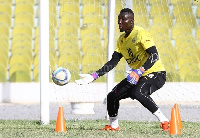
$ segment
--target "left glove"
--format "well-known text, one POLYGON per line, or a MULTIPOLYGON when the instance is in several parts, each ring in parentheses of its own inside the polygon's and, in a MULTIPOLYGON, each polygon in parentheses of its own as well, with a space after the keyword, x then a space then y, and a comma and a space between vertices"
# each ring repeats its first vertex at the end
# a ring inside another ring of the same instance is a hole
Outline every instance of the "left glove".
POLYGON ((132 84, 136 85, 139 79, 145 71, 143 67, 138 68, 140 69, 132 69, 129 71, 126 72, 130 74, 127 75, 127 81, 131 83, 132 84))
POLYGON ((91 83, 92 82, 98 78, 98 77, 97 73, 92 73, 94 74, 79 74, 79 76, 83 79, 75 80, 75 81, 78 85, 82 85, 91 83))

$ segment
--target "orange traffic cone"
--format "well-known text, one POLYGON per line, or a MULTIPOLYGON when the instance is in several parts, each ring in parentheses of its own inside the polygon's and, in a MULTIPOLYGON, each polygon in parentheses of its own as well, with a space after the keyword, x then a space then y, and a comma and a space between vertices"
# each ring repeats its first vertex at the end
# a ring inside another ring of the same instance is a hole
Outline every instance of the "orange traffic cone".
POLYGON ((176 116, 176 112, 175 108, 172 108, 171 114, 170 127, 169 134, 172 135, 181 134, 180 129, 178 125, 178 121, 176 116))
POLYGON ((175 104, 174 107, 176 111, 177 118, 179 127, 181 130, 183 128, 182 125, 180 113, 179 109, 178 104, 175 104))
POLYGON ((64 115, 64 111, 63 107, 59 107, 59 109, 57 119, 55 131, 58 132, 66 132, 66 129, 64 115))

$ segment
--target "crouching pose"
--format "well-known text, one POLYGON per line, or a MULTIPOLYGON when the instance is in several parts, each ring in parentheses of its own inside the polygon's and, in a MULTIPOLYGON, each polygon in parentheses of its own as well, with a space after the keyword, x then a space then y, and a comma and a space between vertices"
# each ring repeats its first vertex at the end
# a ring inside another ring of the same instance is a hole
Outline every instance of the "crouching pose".
POLYGON ((134 26, 134 12, 130 9, 126 8, 121 10, 118 16, 118 21, 120 32, 125 32, 119 38, 117 43, 117 47, 114 52, 110 61, 107 62, 102 68, 95 72, 91 74, 80 74, 81 79, 75 81, 78 85, 86 84, 90 83, 111 70, 116 66, 123 56, 131 69, 128 73, 127 77, 115 86, 112 90, 107 96, 107 107, 110 123, 110 124, 105 126, 102 130, 119 130, 118 117, 119 101, 122 99, 129 98, 138 100, 141 104, 157 117, 161 124, 163 131, 168 131, 168 126, 169 120, 165 117, 156 104, 150 96, 154 92, 159 89, 165 84, 166 78, 166 74, 165 69, 161 62, 155 45, 152 37, 149 32, 138 26, 134 26))

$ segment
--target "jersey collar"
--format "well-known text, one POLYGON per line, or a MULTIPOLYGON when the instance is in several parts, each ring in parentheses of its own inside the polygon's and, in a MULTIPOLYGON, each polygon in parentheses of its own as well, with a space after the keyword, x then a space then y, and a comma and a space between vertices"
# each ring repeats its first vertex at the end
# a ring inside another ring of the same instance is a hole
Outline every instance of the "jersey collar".
POLYGON ((126 40, 132 35, 135 30, 135 26, 134 26, 131 32, 128 36, 128 37, 125 38, 126 33, 125 35, 124 33, 124 39, 126 40))

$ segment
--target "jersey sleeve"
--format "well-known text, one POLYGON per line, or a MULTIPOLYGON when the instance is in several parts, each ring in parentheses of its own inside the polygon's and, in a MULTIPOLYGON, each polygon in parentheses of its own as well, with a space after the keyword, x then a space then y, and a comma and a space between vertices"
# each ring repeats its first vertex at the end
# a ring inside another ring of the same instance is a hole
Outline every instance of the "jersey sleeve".
POLYGON ((143 30, 139 32, 139 35, 140 41, 145 50, 153 46, 155 46, 155 43, 154 43, 152 35, 147 31, 145 30, 143 30))

